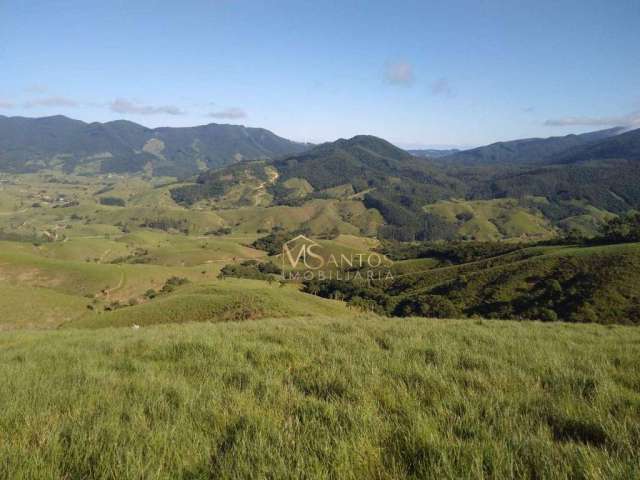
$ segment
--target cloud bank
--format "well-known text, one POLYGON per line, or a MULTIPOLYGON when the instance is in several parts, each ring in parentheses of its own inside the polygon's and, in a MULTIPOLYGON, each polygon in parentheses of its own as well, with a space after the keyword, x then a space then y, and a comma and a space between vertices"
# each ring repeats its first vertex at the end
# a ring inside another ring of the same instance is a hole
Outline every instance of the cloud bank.
POLYGON ((39 98, 31 100, 28 100, 24 105, 25 108, 41 107, 76 107, 80 104, 76 101, 67 97, 57 96, 51 96, 47 97, 39 98))
POLYGON ((177 115, 181 115, 185 113, 183 110, 176 106, 172 105, 164 105, 158 106, 142 104, 121 98, 117 98, 109 104, 110 109, 116 113, 127 114, 154 115, 160 114, 177 115))
POLYGON ((595 117, 565 117, 554 119, 549 119, 544 122, 544 126, 557 126, 561 127, 566 126, 582 126, 605 127, 621 126, 635 128, 640 128, 640 110, 621 116, 595 117))
POLYGON ((209 113, 207 117, 218 119, 239 119, 246 118, 248 115, 243 109, 235 107, 231 107, 223 110, 209 113))

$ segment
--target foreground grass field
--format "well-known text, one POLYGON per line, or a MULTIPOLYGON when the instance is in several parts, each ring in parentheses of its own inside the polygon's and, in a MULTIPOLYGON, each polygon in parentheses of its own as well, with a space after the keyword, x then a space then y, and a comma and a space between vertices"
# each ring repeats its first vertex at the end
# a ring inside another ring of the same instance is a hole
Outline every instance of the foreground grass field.
POLYGON ((14 331, 0 335, 0 478, 559 478, 639 478, 637 454, 640 449, 640 330, 631 327, 467 320, 385 319, 362 316, 350 318, 299 318, 211 324, 205 323, 100 330, 14 331))

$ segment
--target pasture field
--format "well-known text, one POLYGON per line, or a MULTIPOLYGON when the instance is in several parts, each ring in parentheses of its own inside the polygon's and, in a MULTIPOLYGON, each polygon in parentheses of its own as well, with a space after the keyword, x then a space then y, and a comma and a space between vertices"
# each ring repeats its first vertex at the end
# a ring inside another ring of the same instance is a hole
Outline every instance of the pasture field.
POLYGON ((445 478, 637 478, 640 474, 636 453, 640 450, 640 372, 636 367, 640 346, 640 332, 633 327, 529 322, 390 319, 354 314, 220 323, 190 323, 100 330, 13 331, 0 336, 0 405, 0 478, 445 478))

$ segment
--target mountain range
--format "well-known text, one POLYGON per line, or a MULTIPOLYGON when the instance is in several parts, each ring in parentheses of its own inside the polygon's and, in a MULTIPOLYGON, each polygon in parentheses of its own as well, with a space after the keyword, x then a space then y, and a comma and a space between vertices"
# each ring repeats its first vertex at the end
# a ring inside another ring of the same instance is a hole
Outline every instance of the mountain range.
POLYGON ((267 130, 236 125, 214 124, 183 128, 172 128, 166 127, 151 129, 129 121, 121 120, 103 123, 96 122, 88 123, 58 115, 44 118, 8 117, 0 116, 0 170, 16 173, 32 172, 44 169, 58 168, 68 173, 130 173, 144 171, 154 174, 182 177, 192 175, 200 171, 247 159, 268 158, 301 152, 306 149, 306 145, 282 138, 267 130))
POLYGON ((439 240, 450 239, 542 238, 574 230, 586 235, 593 234, 609 217, 640 208, 640 130, 627 131, 620 127, 577 135, 509 141, 442 155, 416 156, 378 137, 362 135, 314 146, 289 141, 263 129, 214 124, 188 128, 148 128, 123 120, 104 123, 87 123, 59 116, 36 119, 0 117, 0 170, 17 173, 51 169, 83 174, 119 172, 182 177, 183 183, 172 190, 173 200, 188 206, 205 200, 227 208, 247 206, 300 206, 315 200, 357 201, 370 210, 376 210, 385 220, 378 233, 382 238, 439 240))

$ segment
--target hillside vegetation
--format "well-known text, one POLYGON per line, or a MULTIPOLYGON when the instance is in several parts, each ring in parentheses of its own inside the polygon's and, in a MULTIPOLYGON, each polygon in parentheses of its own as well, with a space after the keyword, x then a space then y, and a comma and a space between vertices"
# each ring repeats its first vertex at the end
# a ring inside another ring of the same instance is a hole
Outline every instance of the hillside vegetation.
MULTIPOLYGON (((199 175, 195 183, 172 189, 172 196, 179 204, 215 208, 291 206, 303 207, 318 199, 361 202, 367 209, 377 211, 385 221, 375 226, 377 237, 402 241, 427 240, 536 240, 560 236, 575 231, 587 236, 594 236, 602 224, 612 217, 640 207, 640 166, 637 147, 640 136, 640 129, 628 132, 616 128, 580 135, 503 142, 433 159, 417 158, 381 139, 363 135, 317 146, 300 154, 286 156, 266 162, 245 162, 199 175)), ((353 223, 365 236, 371 233, 360 224, 353 223)))
MULTIPOLYGON (((408 259, 393 264, 394 278, 390 280, 342 282, 338 281, 311 281, 306 284, 306 291, 326 297, 343 299, 358 307, 396 316, 456 317, 461 316, 507 319, 538 319, 548 321, 557 321, 640 324, 640 243, 588 246, 533 246, 519 245, 497 248, 490 244, 429 245, 407 253, 408 259)), ((395 246, 385 251, 393 257, 395 246)))
MULTIPOLYGON (((0 216, 0 286, 7 295, 3 328, 58 325, 88 319, 84 325, 123 325, 180 322, 189 302, 200 305, 196 318, 205 321, 242 317, 259 318, 298 314, 307 308, 316 313, 314 296, 301 294, 302 309, 285 309, 273 283, 282 279, 276 271, 263 272, 240 265, 245 262, 271 263, 282 266, 281 244, 301 233, 316 239, 323 257, 371 252, 379 242, 372 236, 389 225, 378 210, 368 209, 351 189, 332 187, 332 195, 305 199, 301 204, 280 204, 269 190, 279 179, 270 163, 253 162, 248 170, 244 164, 206 174, 220 184, 223 194, 217 199, 204 198, 191 205, 177 204, 170 190, 188 185, 136 177, 90 177, 43 174, 6 176, 0 187, 4 210, 0 216), (264 290, 250 299, 228 282, 226 291, 200 287, 225 284, 217 276, 261 279, 264 290), (267 183, 260 188, 266 205, 237 205, 229 192, 252 181, 267 183), (146 292, 161 290, 172 277, 187 279, 192 285, 158 298, 146 292), (28 299, 32 288, 42 294, 20 316, 13 307, 28 299), (105 204, 101 198, 122 198, 125 206, 105 204), (228 311, 220 309, 226 300, 236 305, 228 311), (255 311, 245 305, 256 302, 255 311)), ((545 196, 519 199, 469 200, 440 200, 422 207, 422 212, 439 222, 424 222, 431 235, 448 234, 447 238, 468 240, 448 245, 435 242, 398 244, 383 252, 393 259, 393 280, 313 285, 305 285, 305 292, 348 301, 351 307, 397 316, 516 318, 611 323, 637 323, 640 316, 638 226, 624 217, 590 207, 593 231, 605 233, 606 242, 586 241, 581 230, 575 228, 566 240, 556 239, 557 229, 541 212, 553 204, 545 196)), ((312 195, 315 191, 309 181, 293 177, 284 183, 312 195)))

